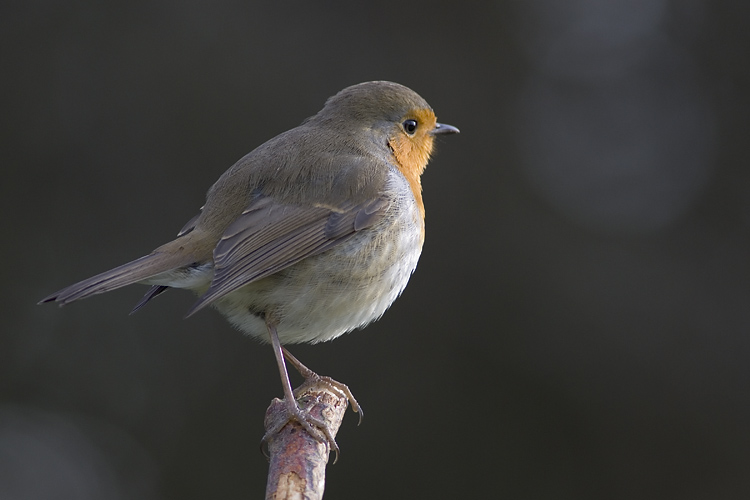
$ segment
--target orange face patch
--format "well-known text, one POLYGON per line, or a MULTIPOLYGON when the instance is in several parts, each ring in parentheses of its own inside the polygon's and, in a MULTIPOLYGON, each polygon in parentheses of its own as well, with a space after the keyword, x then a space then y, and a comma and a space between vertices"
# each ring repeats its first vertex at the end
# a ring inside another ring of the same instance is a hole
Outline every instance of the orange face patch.
POLYGON ((402 122, 411 119, 416 120, 417 127, 413 134, 409 134, 401 127, 389 140, 389 144, 394 154, 398 167, 409 183, 423 219, 424 219, 424 207, 421 194, 421 176, 428 162, 434 146, 434 139, 431 133, 436 124, 436 117, 430 109, 417 109, 402 118, 402 122))

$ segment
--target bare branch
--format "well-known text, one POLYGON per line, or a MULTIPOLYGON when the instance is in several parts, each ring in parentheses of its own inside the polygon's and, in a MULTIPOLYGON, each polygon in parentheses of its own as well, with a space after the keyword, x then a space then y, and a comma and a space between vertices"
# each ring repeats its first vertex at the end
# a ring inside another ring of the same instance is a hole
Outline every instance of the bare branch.
MULTIPOLYGON (((290 422, 267 440, 270 461, 266 495, 266 500, 289 500, 293 499, 316 500, 322 499, 325 483, 325 468, 330 454, 329 445, 314 438, 296 422, 290 422)), ((300 408, 326 423, 332 436, 336 435, 347 407, 347 398, 340 394, 334 393, 319 384, 304 391, 296 400, 300 408)), ((286 410, 284 402, 279 399, 274 399, 266 412, 265 425, 266 430, 274 429, 279 419, 286 419, 286 410)))

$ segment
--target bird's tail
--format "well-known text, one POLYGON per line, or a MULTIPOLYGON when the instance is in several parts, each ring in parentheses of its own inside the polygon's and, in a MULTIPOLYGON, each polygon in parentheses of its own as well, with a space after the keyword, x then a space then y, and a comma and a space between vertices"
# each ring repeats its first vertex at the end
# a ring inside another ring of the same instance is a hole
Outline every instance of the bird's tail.
POLYGON ((114 290, 131 284, 136 283, 165 272, 192 264, 192 259, 187 255, 173 255, 156 251, 155 252, 67 287, 44 298, 38 303, 56 302, 62 305, 94 295, 114 290))

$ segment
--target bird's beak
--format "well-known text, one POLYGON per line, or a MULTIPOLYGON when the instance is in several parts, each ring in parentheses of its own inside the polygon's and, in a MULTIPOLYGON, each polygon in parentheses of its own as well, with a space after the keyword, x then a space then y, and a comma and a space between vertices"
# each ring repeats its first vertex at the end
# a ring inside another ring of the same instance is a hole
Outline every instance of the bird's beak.
POLYGON ((446 124, 436 123, 435 128, 431 132, 432 135, 451 134, 456 134, 460 132, 459 129, 451 125, 446 124))

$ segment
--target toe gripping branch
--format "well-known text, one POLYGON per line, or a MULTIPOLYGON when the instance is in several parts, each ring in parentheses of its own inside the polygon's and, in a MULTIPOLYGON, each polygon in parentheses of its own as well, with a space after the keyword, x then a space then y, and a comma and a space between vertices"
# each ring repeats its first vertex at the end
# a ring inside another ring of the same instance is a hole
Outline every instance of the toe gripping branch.
POLYGON ((335 453, 334 464, 338 460, 339 448, 335 440, 335 436, 341 424, 348 402, 359 416, 358 424, 362 423, 363 411, 351 392, 348 386, 329 377, 318 375, 303 364, 285 348, 280 347, 283 356, 304 378, 304 383, 293 391, 293 398, 275 399, 266 412, 265 425, 266 432, 261 443, 268 447, 262 451, 270 460, 273 456, 271 442, 280 440, 278 436, 287 424, 292 423, 304 430, 320 444, 327 444, 328 448, 320 451, 327 455, 332 449, 335 453))

